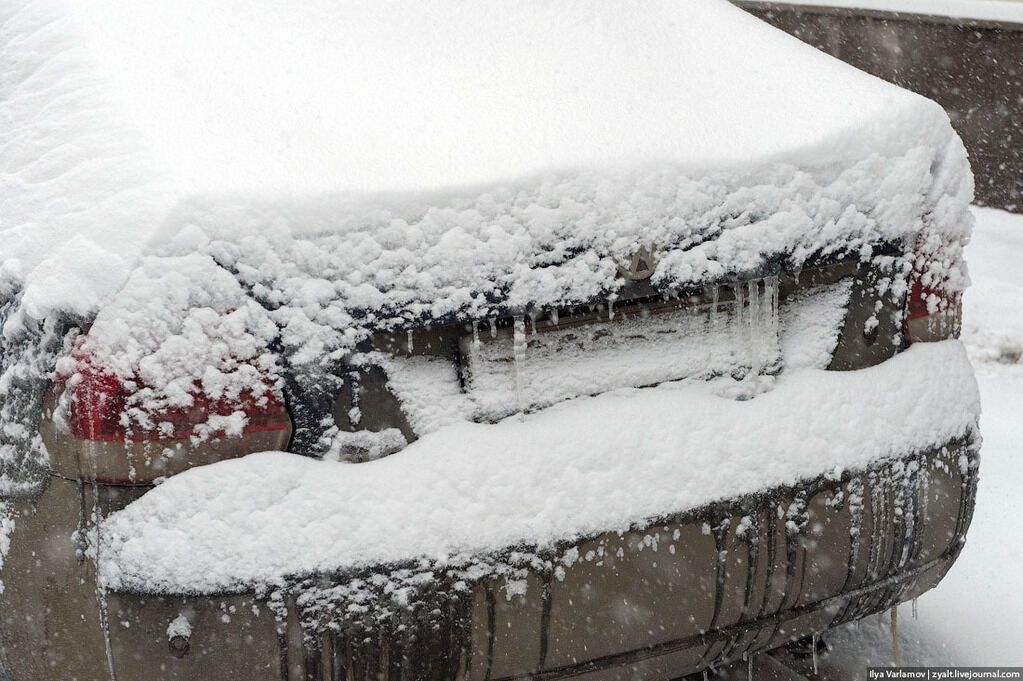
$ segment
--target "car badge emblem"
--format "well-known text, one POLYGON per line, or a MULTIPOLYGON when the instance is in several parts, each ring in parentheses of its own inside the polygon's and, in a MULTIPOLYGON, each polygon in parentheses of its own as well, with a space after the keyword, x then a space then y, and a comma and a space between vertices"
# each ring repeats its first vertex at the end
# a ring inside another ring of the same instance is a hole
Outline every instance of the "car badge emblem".
POLYGON ((656 261, 650 250, 643 246, 633 254, 627 264, 619 264, 618 268, 623 277, 632 281, 638 281, 650 278, 655 271, 656 261))

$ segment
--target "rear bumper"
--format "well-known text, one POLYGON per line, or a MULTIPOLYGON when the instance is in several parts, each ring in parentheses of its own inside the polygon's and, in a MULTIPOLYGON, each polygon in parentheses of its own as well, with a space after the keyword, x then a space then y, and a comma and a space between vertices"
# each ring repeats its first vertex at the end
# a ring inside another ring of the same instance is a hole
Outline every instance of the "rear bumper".
POLYGON ((123 506, 139 489, 93 487, 54 477, 41 496, 20 506, 10 552, 2 568, 2 660, 16 681, 51 680, 58 669, 69 678, 127 681, 160 679, 274 681, 379 678, 463 678, 484 680, 569 677, 669 679, 765 650, 914 598, 937 584, 957 557, 972 516, 979 458, 973 442, 951 442, 942 448, 887 462, 835 479, 824 476, 795 487, 776 489, 659 520, 642 529, 605 533, 560 549, 558 561, 460 588, 438 573, 430 595, 404 615, 348 617, 352 603, 328 587, 274 603, 248 594, 221 597, 157 596, 97 591, 94 560, 75 554, 75 533, 85 530, 94 511, 123 506), (171 647, 168 625, 182 614, 192 627, 185 652, 171 647))

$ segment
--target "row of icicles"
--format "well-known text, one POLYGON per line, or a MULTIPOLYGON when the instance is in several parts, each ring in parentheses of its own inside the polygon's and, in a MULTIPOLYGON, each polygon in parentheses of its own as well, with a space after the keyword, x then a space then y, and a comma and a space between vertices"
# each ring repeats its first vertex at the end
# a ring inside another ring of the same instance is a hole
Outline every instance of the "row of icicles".
MULTIPOLYGON (((730 286, 714 286, 705 291, 703 299, 710 298, 709 303, 704 301, 696 304, 695 309, 706 309, 711 327, 719 323, 721 308, 721 290, 731 288, 733 300, 725 304, 732 324, 741 332, 748 329, 745 340, 749 370, 744 377, 748 379, 761 374, 768 353, 776 354, 778 345, 780 296, 779 277, 771 276, 762 279, 736 283, 730 286)), ((531 332, 536 334, 538 313, 514 315, 513 322, 513 347, 515 390, 519 414, 523 417, 528 408, 524 398, 528 327, 532 327, 531 332)), ((480 322, 475 320, 471 323, 474 352, 478 350, 480 343, 480 322)), ((614 297, 607 300, 607 318, 610 322, 616 318, 614 297)), ((560 323, 557 308, 550 308, 548 324, 556 327, 560 323)), ((497 318, 488 320, 489 332, 492 339, 497 337, 497 318)), ((410 355, 414 347, 413 332, 410 328, 407 332, 407 350, 410 355)), ((679 296, 666 294, 664 299, 675 298, 679 296)))
MULTIPOLYGON (((897 605, 890 609, 890 631, 892 643, 893 661, 896 666, 901 664, 897 633, 898 609, 897 605)), ((820 633, 813 633, 811 637, 811 651, 813 675, 817 676, 819 672, 819 663, 818 650, 821 640, 820 633)), ((753 661, 756 655, 744 653, 742 657, 746 664, 748 681, 755 681, 753 671, 753 661)), ((710 681, 710 673, 717 675, 717 671, 712 667, 704 669, 702 673, 703 681, 710 681)), ((917 620, 917 601, 915 597, 912 601, 912 619, 917 620)), ((857 628, 859 625, 861 620, 857 620, 857 628)), ((877 616, 881 618, 881 612, 877 616)), ((824 644, 829 649, 831 647, 824 644)))
MULTIPOLYGON (((780 294, 778 276, 736 284, 731 287, 733 295, 731 322, 744 335, 749 368, 744 378, 749 379, 761 374, 768 352, 777 352, 778 344, 780 294)), ((524 418, 528 405, 524 400, 525 382, 525 366, 528 342, 526 315, 516 315, 513 321, 513 349, 516 397, 520 418, 524 418)), ((708 309, 710 326, 715 326, 719 321, 721 286, 710 287, 710 302, 696 305, 697 309, 708 309)), ((478 322, 473 322, 473 347, 478 349, 479 341, 478 322)), ((614 299, 608 299, 608 321, 615 320, 614 299)), ((558 313, 552 309, 550 320, 553 325, 558 325, 558 313)), ((536 316, 531 316, 532 333, 536 333, 536 316)), ((492 320, 490 327, 492 338, 496 333, 496 324, 492 320)))

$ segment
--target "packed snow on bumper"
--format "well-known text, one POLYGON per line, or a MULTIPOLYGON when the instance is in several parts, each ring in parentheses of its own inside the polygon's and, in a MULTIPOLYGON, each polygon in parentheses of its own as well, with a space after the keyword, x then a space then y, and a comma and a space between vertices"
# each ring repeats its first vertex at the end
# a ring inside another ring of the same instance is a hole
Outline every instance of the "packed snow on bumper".
POLYGON ((874 461, 918 451, 972 434, 980 412, 977 388, 962 344, 949 341, 917 346, 877 367, 853 372, 799 370, 780 376, 775 389, 743 403, 717 396, 714 384, 684 382, 575 400, 526 417, 489 424, 458 423, 423 438, 399 454, 371 463, 349 464, 314 460, 286 453, 264 453, 202 467, 171 478, 102 523, 99 551, 103 582, 112 589, 203 592, 238 589, 289 577, 419 558, 440 561, 469 552, 485 552, 517 545, 540 546, 610 529, 623 529, 647 519, 822 474, 861 469, 874 461))

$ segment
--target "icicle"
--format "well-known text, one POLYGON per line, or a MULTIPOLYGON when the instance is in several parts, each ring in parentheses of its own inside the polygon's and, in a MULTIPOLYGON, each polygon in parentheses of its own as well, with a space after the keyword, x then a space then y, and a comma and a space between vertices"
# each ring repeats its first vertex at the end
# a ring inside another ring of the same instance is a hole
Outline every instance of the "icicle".
POLYGON ((914 620, 918 620, 918 612, 917 603, 918 599, 914 598, 912 601, 912 616, 914 620))
POLYGON ((413 351, 413 330, 408 328, 407 333, 407 352, 411 355, 413 351))
POLYGON ((550 316, 551 323, 556 326, 559 324, 559 320, 558 311, 556 307, 551 309, 550 316))
POLYGON ((525 410, 524 395, 524 374, 527 342, 526 335, 525 320, 523 316, 516 316, 514 320, 513 352, 514 356, 515 372, 515 382, 516 396, 520 417, 520 419, 524 419, 525 410))
POLYGON ((777 337, 779 326, 779 291, 778 276, 765 278, 765 305, 767 312, 765 316, 769 321, 769 326, 770 332, 773 337, 777 337))
POLYGON ((780 281, 779 276, 775 275, 772 279, 773 283, 773 295, 774 293, 773 302, 774 308, 776 313, 780 313, 780 281))
POLYGON ((490 335, 491 339, 495 339, 497 335, 497 319, 496 317, 489 320, 489 325, 490 335))
POLYGON ((760 344, 760 315, 759 282, 753 281, 747 283, 749 298, 748 314, 749 318, 749 336, 748 345, 750 364, 750 376, 755 377, 759 374, 761 369, 760 344))
POLYGON ((744 291, 741 284, 738 284, 733 287, 733 291, 735 299, 735 309, 736 321, 741 333, 742 327, 744 303, 745 305, 744 296, 744 291))
POLYGON ((703 681, 708 681, 708 672, 706 668, 703 671, 703 681))
POLYGON ((719 299, 719 286, 713 286, 711 290, 711 312, 710 317, 712 324, 716 322, 717 318, 719 299))
POLYGON ((615 302, 614 298, 608 298, 608 319, 613 320, 615 315, 614 308, 614 302, 615 302))
POLYGON ((897 635, 897 605, 892 607, 891 612, 891 632, 893 651, 893 657, 897 667, 900 663, 899 658, 900 658, 897 635))
MULTIPOLYGON (((103 637, 107 667, 111 681, 116 681, 116 675, 110 634, 109 609, 105 586, 97 578, 95 586, 95 594, 99 610, 99 623, 103 637)), ((103 519, 101 511, 101 504, 98 486, 94 481, 91 485, 93 501, 92 517, 96 551, 95 558, 98 564, 101 559, 100 552, 102 544, 101 536, 103 519)))
POLYGON ((813 633, 811 638, 812 656, 813 672, 815 676, 818 674, 818 655, 817 651, 819 636, 819 634, 813 633))
POLYGON ((477 320, 472 320, 472 333, 473 337, 472 344, 472 348, 474 353, 478 353, 480 348, 479 324, 477 320))
POLYGON ((748 681, 753 681, 753 656, 748 656, 747 663, 748 681))
POLYGON ((537 331, 536 321, 537 317, 537 313, 534 311, 529 312, 529 317, 532 330, 532 334, 535 335, 537 331))

